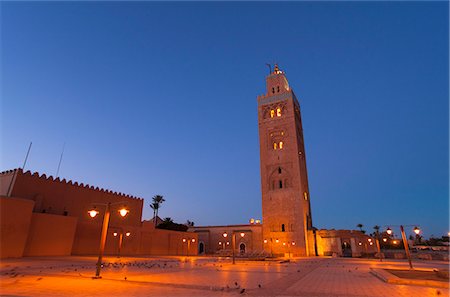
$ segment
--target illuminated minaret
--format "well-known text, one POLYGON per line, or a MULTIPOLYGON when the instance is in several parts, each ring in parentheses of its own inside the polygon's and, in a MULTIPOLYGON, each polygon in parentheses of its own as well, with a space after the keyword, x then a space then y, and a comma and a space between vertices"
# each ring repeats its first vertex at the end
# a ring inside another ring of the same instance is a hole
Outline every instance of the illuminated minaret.
POLYGON ((284 72, 275 65, 274 70, 266 79, 266 94, 257 97, 258 111, 262 200, 263 230, 264 247, 266 251, 276 254, 292 253, 297 256, 315 256, 315 247, 313 234, 304 143, 302 124, 299 103, 292 89, 290 88, 284 72))

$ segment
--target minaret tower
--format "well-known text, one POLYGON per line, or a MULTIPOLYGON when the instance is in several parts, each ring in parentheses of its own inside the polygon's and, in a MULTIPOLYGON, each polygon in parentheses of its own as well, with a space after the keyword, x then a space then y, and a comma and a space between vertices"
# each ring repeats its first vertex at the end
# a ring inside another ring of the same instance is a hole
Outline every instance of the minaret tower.
POLYGON ((303 133, 299 102, 289 85, 284 72, 275 65, 274 69, 266 79, 266 94, 257 97, 260 149, 260 159, 264 249, 268 252, 277 255, 291 253, 297 256, 315 256, 315 248, 310 203, 303 133))

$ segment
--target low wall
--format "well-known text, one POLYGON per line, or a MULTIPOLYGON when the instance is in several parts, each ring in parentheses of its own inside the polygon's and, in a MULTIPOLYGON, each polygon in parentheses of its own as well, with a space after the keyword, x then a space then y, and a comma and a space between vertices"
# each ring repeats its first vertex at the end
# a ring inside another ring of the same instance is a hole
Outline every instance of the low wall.
POLYGON ((25 199, 15 198, 2 196, 0 199, 0 258, 22 257, 25 249, 34 205, 34 201, 25 199))
POLYGON ((141 232, 141 236, 139 254, 144 255, 198 255, 198 244, 199 242, 197 233, 191 232, 183 232, 159 229, 155 229, 141 232), (191 242, 193 238, 196 242, 191 242), (189 238, 191 240, 189 244, 188 243, 189 238), (182 239, 186 239, 185 243, 182 239))
POLYGON ((74 217, 58 215, 42 213, 32 213, 30 228, 29 230, 27 243, 24 252, 24 256, 66 256, 71 254, 72 247, 77 221, 77 217, 74 217))

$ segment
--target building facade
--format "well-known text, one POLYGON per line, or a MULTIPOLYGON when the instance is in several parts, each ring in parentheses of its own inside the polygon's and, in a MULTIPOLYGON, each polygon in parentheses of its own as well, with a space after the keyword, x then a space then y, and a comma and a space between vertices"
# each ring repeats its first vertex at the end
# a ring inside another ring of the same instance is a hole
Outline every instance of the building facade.
POLYGON ((197 254, 197 246, 186 244, 186 238, 197 240, 196 233, 155 229, 154 223, 150 221, 142 221, 143 199, 120 193, 80 183, 38 174, 16 169, 0 173, 0 258, 31 256, 95 255, 99 252, 100 236, 106 204, 111 203, 111 213, 105 248, 105 254, 114 255, 120 253, 124 255, 182 255, 188 252, 191 256, 197 254), (119 215, 118 210, 124 206, 129 212, 124 218, 119 215), (94 208, 98 210, 100 214, 93 218, 89 216, 88 211, 94 208))
POLYGON ((256 256, 260 256, 263 250, 262 243, 262 224, 244 224, 242 225, 210 226, 191 227, 189 230, 195 232, 198 236, 198 254, 207 254, 223 256, 232 254, 233 242, 232 237, 235 236, 235 254, 248 257, 256 256))
POLYGON ((258 115, 260 150, 260 163, 262 202, 263 236, 266 250, 276 255, 285 253, 285 246, 289 245, 292 254, 299 256, 314 256, 316 252, 311 213, 310 200, 302 122, 299 103, 287 80, 285 73, 275 65, 274 71, 266 77, 266 94, 257 97, 258 105, 258 115))

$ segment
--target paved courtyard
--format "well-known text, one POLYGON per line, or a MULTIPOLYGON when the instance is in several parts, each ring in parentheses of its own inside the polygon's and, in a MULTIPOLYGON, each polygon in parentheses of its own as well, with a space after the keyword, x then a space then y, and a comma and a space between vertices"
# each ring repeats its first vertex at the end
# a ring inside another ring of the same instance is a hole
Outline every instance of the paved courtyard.
MULTIPOLYGON (((408 297, 449 296, 449 289, 420 286, 387 284, 370 273, 370 268, 408 268, 406 261, 385 261, 380 263, 376 260, 334 258, 297 258, 289 263, 278 261, 238 261, 236 265, 232 265, 230 259, 206 257, 176 257, 126 258, 106 257, 104 266, 101 273, 103 279, 91 279, 95 272, 96 257, 44 257, 38 258, 8 259, 2 261, 0 267, 0 292, 2 296, 299 296, 318 297, 401 296, 408 297)), ((416 261, 414 267, 448 269, 448 263, 431 261, 423 262, 416 261)))

